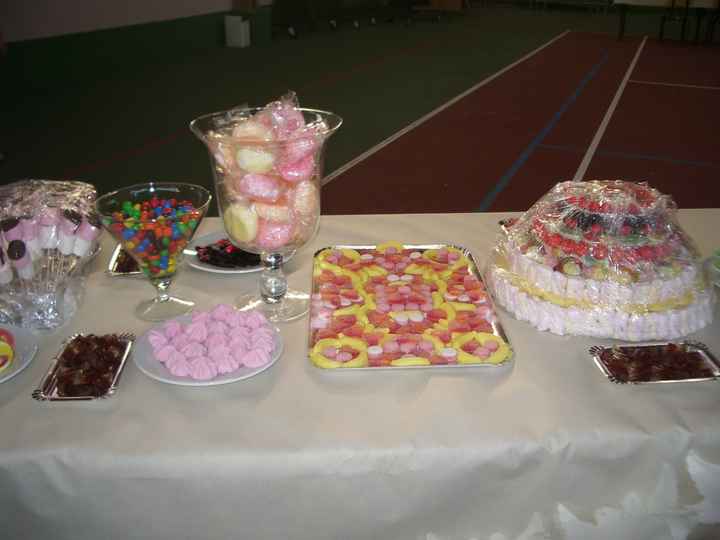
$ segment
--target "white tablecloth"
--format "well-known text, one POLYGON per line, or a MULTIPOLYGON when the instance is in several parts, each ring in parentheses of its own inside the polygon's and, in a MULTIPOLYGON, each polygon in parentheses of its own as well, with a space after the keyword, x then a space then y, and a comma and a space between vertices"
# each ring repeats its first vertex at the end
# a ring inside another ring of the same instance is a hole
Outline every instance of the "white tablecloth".
MULTIPOLYGON (((103 252, 89 280, 85 302, 71 326, 42 340, 40 353, 28 369, 0 387, 0 539, 228 539, 232 538, 367 539, 663 539, 720 537, 720 390, 716 382, 639 387, 614 385, 602 376, 586 353, 593 340, 542 333, 499 313, 517 355, 512 368, 498 371, 485 368, 445 371, 324 372, 311 367, 306 357, 307 318, 281 327, 286 349, 278 364, 259 376, 236 384, 207 388, 187 388, 159 383, 143 375, 131 361, 114 398, 96 403, 40 404, 29 397, 62 339, 76 331, 141 333, 152 326, 132 317, 133 305, 153 292, 143 280, 110 278, 102 273, 113 244, 106 238, 103 252)), ((445 241, 465 245, 483 262, 497 234, 497 220, 509 214, 324 216, 319 236, 288 265, 290 286, 309 289, 312 254, 321 247, 339 243, 373 243, 391 238, 414 243, 445 241)), ((222 276, 185 268, 173 288, 194 297, 204 309, 254 287, 256 275, 222 276)), ((719 209, 683 211, 680 219, 706 256, 718 243, 719 209)), ((720 319, 696 336, 720 353, 720 319)), ((219 228, 217 218, 204 221, 200 234, 219 228)))

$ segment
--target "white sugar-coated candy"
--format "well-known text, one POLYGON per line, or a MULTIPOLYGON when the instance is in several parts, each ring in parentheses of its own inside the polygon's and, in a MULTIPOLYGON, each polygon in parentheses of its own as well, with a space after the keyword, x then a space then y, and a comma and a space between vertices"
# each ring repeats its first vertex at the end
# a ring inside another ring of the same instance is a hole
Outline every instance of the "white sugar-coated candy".
POLYGON ((401 280, 407 282, 413 281, 413 276, 410 274, 404 274, 401 276, 401 280))
POLYGON ((288 206, 275 204, 271 204, 256 202, 254 206, 255 211, 260 218, 271 221, 282 222, 286 222, 290 220, 290 210, 288 206))
POLYGON ((403 325, 407 324, 409 319, 407 318, 409 317, 402 313, 398 313, 400 314, 395 315, 394 319, 398 324, 403 325))
POLYGON ((445 358, 450 359, 454 358, 457 356, 457 352, 455 349, 451 348, 443 348, 440 353, 441 356, 445 358))
POLYGON ((319 205, 320 201, 319 192, 315 184, 309 181, 299 182, 291 192, 290 198, 293 211, 298 214, 304 216, 314 216, 319 213, 319 205))
POLYGON ((419 312, 415 311, 409 315, 409 320, 415 322, 420 322, 424 321, 425 318, 423 314, 419 312))
POLYGON ((340 305, 344 307, 350 306, 353 303, 348 299, 343 297, 342 299, 341 297, 340 305))
POLYGON ((465 294, 461 294, 463 295, 458 296, 458 301, 461 302, 467 303, 470 302, 471 298, 467 295, 465 294))
POLYGON ((422 254, 419 252, 415 251, 411 253, 410 253, 409 257, 414 260, 418 259, 422 257, 422 254))
POLYGON ((377 345, 374 345, 367 348, 367 354, 369 358, 376 358, 383 354, 383 348, 377 345))
POLYGON ((389 274, 387 277, 387 281, 390 282, 394 282, 399 280, 401 278, 395 274, 389 274))
POLYGON ((262 148, 250 147, 241 147, 236 154, 236 161, 239 167, 250 173, 266 173, 271 171, 275 162, 275 158, 272 152, 262 148))
POLYGON ((273 138, 273 134, 271 129, 259 122, 252 120, 247 120, 237 124, 233 127, 232 136, 235 138, 239 138, 248 140, 271 141, 273 138))
POLYGON ((368 253, 365 253, 360 256, 361 261, 362 260, 365 261, 369 261, 373 260, 373 255, 368 253))

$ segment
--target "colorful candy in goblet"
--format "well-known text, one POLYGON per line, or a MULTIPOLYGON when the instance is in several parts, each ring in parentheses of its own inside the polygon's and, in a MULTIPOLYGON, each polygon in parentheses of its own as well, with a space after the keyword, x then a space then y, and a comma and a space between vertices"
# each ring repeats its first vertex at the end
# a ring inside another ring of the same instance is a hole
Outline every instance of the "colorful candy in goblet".
POLYGON ((152 183, 132 185, 97 198, 96 206, 103 225, 132 257, 157 291, 156 298, 139 303, 135 314, 142 319, 152 321, 161 321, 189 312, 195 304, 191 301, 170 296, 168 290, 181 263, 184 249, 192 238, 207 210, 212 196, 206 189, 196 185, 179 183, 152 183))

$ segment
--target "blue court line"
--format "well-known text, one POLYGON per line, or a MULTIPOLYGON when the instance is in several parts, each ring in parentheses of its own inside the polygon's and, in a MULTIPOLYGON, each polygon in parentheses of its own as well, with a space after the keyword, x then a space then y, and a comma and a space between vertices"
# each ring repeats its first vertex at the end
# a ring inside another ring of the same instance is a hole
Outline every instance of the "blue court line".
MULTIPOLYGON (((677 159, 660 155, 652 154, 629 153, 625 152, 598 149, 595 154, 601 156, 617 157, 625 159, 634 159, 658 161, 662 161, 668 163, 680 165, 686 165, 709 168, 720 168, 720 164, 709 162, 677 159)), ((537 148, 564 151, 570 151, 576 153, 585 153, 585 148, 568 145, 556 145, 540 144, 537 148)))
POLYGON ((561 117, 577 99, 590 80, 595 76, 603 65, 607 60, 609 55, 606 50, 600 60, 585 76, 581 81, 573 93, 569 96, 544 128, 540 131, 496 184, 491 191, 487 193, 481 202, 477 212, 487 211, 501 192, 506 188, 514 176, 522 167, 536 148, 541 144, 544 139, 552 130, 556 125, 561 117))

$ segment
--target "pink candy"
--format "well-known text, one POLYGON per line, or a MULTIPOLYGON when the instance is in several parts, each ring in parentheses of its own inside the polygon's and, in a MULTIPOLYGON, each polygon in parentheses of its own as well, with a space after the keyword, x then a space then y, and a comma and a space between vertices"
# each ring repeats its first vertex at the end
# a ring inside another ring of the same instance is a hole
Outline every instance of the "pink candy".
POLYGON ((243 194, 252 199, 270 203, 275 202, 279 199, 283 191, 283 186, 275 177, 263 174, 247 173, 237 183, 237 189, 243 194))
POLYGON ((280 248, 289 243, 293 235, 295 225, 291 222, 285 223, 260 220, 258 233, 256 238, 256 242, 259 247, 270 250, 280 248))
POLYGON ((310 155, 294 163, 280 165, 278 169, 283 179, 289 182, 296 183, 309 180, 312 178, 315 167, 314 155, 310 155))
POLYGON ((262 313, 255 311, 239 312, 231 306, 220 304, 210 311, 194 313, 191 321, 187 326, 173 320, 167 323, 159 330, 153 330, 148 333, 148 340, 158 361, 164 364, 172 375, 204 381, 211 380, 221 374, 232 373, 244 365, 250 368, 259 368, 269 363, 275 346, 275 332, 262 313))

